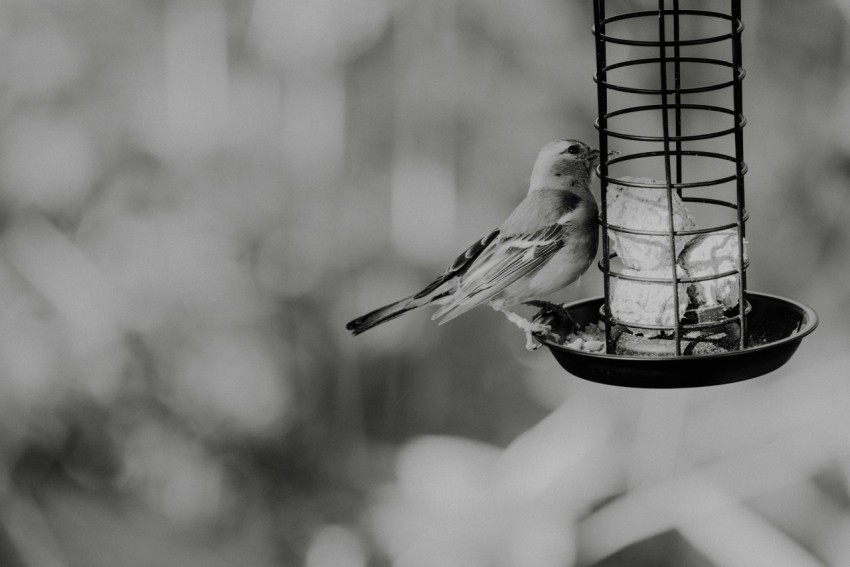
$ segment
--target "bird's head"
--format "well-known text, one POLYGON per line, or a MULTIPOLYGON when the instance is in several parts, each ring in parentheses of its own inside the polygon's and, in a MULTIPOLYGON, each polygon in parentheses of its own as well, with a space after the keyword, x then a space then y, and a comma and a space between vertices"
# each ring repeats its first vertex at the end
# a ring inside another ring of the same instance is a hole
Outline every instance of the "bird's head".
POLYGON ((532 172, 530 190, 546 188, 557 188, 573 186, 577 184, 587 188, 592 170, 599 163, 600 151, 580 141, 574 140, 558 140, 547 144, 540 150, 532 172))

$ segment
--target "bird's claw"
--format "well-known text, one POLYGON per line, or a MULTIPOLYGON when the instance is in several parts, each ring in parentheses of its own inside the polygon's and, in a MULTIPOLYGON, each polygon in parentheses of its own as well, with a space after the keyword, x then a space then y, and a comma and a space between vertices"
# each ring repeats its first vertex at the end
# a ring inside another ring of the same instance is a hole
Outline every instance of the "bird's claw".
POLYGON ((525 304, 540 308, 538 312, 533 319, 533 324, 539 324, 548 328, 544 338, 552 341, 558 344, 563 344, 567 336, 573 333, 580 331, 580 326, 573 319, 564 304, 558 304, 544 301, 534 300, 525 304))
POLYGON ((533 351, 540 347, 539 338, 547 336, 551 332, 551 327, 544 323, 536 321, 528 321, 516 313, 509 311, 498 304, 492 304, 494 308, 502 312, 509 320, 520 328, 526 334, 526 348, 533 351))
POLYGON ((532 322, 526 332, 526 349, 530 351, 538 350, 542 345, 541 341, 550 338, 551 334, 551 327, 548 325, 532 322))

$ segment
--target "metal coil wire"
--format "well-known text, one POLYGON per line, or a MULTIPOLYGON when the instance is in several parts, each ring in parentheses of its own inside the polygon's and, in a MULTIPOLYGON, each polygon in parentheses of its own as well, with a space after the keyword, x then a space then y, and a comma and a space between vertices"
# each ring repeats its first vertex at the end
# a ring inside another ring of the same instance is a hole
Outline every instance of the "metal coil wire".
POLYGON ((742 82, 746 74, 741 61, 741 35, 744 29, 739 0, 730 0, 728 12, 718 11, 714 2, 711 10, 679 6, 688 0, 657 0, 657 4, 634 9, 635 2, 624 3, 613 0, 594 0, 594 27, 597 69, 594 79, 597 84, 599 149, 603 158, 597 169, 601 187, 602 258, 597 265, 604 275, 605 301, 600 311, 605 322, 608 354, 615 354, 612 328, 616 325, 669 332, 675 339, 675 356, 682 356, 682 339, 687 332, 733 323, 740 327, 740 349, 746 348, 746 289, 745 224, 749 216, 745 207, 743 127, 747 124, 742 109, 742 82), (619 321, 611 312, 612 278, 671 285, 673 314, 680 313, 679 285, 719 279, 738 275, 738 308, 728 309, 721 320, 710 322, 684 322, 675 315, 676 324, 668 326, 619 321), (726 230, 737 230, 738 258, 736 268, 707 276, 685 277, 677 275, 677 237, 709 234, 726 230), (665 191, 669 223, 650 231, 608 224, 608 190, 613 183, 626 191, 637 188, 665 191), (648 277, 619 271, 612 262, 618 255, 612 250, 611 235, 615 233, 669 238, 671 278, 648 277), (674 223, 674 192, 684 202, 734 213, 734 220, 716 223, 696 229, 676 230, 674 223), (658 181, 648 182, 620 172, 628 172, 663 161, 663 173, 658 181), (709 117, 710 126, 703 131, 685 131, 702 117, 709 117), (631 150, 609 155, 612 140, 616 144, 631 144, 631 150), (734 185, 734 197, 722 198, 719 186, 734 185), (644 123, 655 118, 659 131, 647 131, 644 123), (731 102, 725 105, 714 100, 731 92, 731 102), (615 47, 627 56, 610 60, 615 47), (722 148, 697 147, 697 143, 712 142, 722 148), (698 95, 715 97, 708 101, 688 99, 698 95), (640 79, 636 82, 624 80, 627 73, 640 79), (718 57, 720 49, 728 49, 728 57, 718 57), (626 9, 613 15, 605 13, 616 8, 626 9), (611 103, 615 95, 626 103, 611 103), (684 81, 685 73, 698 81, 684 81), (717 24, 729 27, 720 33, 717 24), (648 30, 650 37, 636 37, 648 30), (691 166, 694 159, 703 167, 691 166))

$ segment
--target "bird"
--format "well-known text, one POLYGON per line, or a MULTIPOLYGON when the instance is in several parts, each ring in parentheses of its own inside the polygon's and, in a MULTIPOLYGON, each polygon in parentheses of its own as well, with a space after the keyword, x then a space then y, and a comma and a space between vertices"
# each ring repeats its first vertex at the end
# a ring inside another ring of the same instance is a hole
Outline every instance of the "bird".
POLYGON ((551 328, 543 323, 527 320, 514 311, 521 305, 544 306, 540 298, 563 288, 579 279, 594 259, 598 246, 598 206, 591 190, 592 173, 600 158, 600 151, 579 140, 566 139, 550 142, 541 148, 533 166, 527 194, 501 225, 468 247, 433 281, 417 293, 374 310, 347 323, 346 329, 357 335, 420 307, 433 304, 440 308, 432 315, 441 325, 484 303, 504 314, 526 334, 526 347, 532 350, 540 346, 534 336, 545 336, 551 328))

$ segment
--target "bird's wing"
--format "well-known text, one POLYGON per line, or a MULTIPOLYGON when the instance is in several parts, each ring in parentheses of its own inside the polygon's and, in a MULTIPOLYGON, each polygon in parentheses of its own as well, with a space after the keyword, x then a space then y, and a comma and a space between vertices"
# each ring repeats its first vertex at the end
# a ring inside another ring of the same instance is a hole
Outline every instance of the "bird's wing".
MULTIPOLYGON (((462 276, 479 255, 498 237, 500 230, 495 229, 484 237, 471 245, 453 261, 451 265, 436 279, 425 288, 413 296, 413 299, 423 299, 435 293, 444 284, 457 277, 462 276)), ((454 291, 453 287, 450 291, 454 291)))
POLYGON ((467 268, 450 302, 434 313, 433 318, 443 318, 442 323, 454 318, 464 312, 491 299, 508 286, 543 264, 563 246, 564 224, 554 223, 529 234, 520 234, 501 237, 490 243, 467 268))

